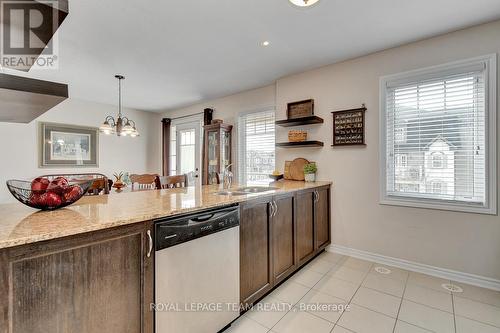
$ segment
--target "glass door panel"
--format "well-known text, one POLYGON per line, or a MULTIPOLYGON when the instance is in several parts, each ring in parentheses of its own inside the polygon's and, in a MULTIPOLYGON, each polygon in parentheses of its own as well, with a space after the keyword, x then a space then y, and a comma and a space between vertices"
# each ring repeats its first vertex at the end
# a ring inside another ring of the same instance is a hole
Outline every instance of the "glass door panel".
POLYGON ((200 163, 201 160, 200 155, 200 148, 201 144, 200 137, 200 130, 201 124, 197 121, 194 122, 179 124, 176 127, 176 174, 188 174, 188 183, 192 184, 195 179, 199 177, 200 163))

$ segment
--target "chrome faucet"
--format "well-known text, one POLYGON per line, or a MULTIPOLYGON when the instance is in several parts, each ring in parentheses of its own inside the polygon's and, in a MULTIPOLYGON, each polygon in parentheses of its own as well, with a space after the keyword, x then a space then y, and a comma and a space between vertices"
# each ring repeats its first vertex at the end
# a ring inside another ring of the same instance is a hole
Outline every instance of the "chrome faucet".
POLYGON ((233 178, 233 174, 229 169, 232 165, 231 163, 224 168, 222 175, 223 181, 223 189, 228 189, 231 187, 233 178))

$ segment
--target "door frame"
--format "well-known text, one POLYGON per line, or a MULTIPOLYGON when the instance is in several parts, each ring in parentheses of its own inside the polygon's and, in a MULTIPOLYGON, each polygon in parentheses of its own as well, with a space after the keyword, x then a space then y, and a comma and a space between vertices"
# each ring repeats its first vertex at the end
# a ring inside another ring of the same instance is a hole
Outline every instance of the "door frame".
POLYGON ((195 155, 195 177, 200 180, 200 175, 202 168, 202 155, 203 133, 202 129, 203 127, 203 116, 196 115, 177 120, 173 119, 171 126, 175 127, 176 153, 176 169, 178 174, 180 171, 180 166, 181 158, 179 146, 180 144, 179 135, 179 131, 195 128, 195 138, 196 142, 195 155))

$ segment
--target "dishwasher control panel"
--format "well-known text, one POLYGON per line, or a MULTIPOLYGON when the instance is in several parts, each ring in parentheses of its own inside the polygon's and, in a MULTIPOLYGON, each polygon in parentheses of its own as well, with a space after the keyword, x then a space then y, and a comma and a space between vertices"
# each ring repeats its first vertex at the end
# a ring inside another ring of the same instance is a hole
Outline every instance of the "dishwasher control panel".
POLYGON ((203 211, 183 216, 161 219, 155 221, 155 247, 156 251, 189 241, 207 235, 220 231, 234 227, 239 225, 239 206, 234 205, 221 208, 203 211))

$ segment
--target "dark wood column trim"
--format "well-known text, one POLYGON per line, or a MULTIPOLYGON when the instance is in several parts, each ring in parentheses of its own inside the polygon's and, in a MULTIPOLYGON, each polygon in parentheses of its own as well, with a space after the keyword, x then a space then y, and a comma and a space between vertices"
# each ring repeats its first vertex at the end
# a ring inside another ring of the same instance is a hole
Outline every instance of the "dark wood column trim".
POLYGON ((170 173, 170 149, 171 127, 171 118, 163 118, 162 121, 162 172, 164 176, 168 176, 170 173))
POLYGON ((204 111, 204 125, 210 125, 213 118, 213 114, 214 110, 210 108, 205 108, 204 111))

